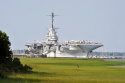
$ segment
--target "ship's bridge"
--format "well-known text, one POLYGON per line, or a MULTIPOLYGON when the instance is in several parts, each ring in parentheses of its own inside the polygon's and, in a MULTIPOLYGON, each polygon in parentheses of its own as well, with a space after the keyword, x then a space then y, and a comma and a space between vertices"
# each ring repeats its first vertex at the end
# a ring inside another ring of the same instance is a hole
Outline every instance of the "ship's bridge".
POLYGON ((58 36, 56 34, 56 28, 54 28, 53 24, 54 20, 54 16, 55 16, 53 12, 52 12, 50 16, 52 17, 52 26, 53 27, 49 28, 49 31, 47 35, 47 40, 54 43, 58 41, 58 36))
POLYGON ((47 39, 48 41, 57 42, 58 40, 58 35, 57 37, 55 29, 57 28, 49 28, 49 31, 47 35, 47 39))

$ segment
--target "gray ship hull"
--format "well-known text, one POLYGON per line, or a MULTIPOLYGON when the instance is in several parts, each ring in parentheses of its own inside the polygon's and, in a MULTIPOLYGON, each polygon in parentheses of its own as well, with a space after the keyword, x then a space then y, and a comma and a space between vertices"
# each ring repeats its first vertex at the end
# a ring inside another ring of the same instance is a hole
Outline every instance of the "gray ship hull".
POLYGON ((70 47, 69 45, 69 48, 64 48, 62 52, 61 51, 51 52, 47 54, 47 57, 53 57, 66 58, 87 58, 88 54, 93 50, 104 45, 100 44, 96 44, 98 45, 94 44, 93 45, 89 44, 82 44, 84 45, 77 44, 73 45, 73 43, 70 47))

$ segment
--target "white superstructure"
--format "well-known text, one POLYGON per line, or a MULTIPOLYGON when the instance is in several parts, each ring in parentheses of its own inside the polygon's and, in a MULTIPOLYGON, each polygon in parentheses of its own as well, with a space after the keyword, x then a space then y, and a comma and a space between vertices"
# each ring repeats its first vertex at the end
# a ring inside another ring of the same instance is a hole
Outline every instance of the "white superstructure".
POLYGON ((59 43, 58 40, 58 36, 56 34, 56 29, 53 25, 54 17, 54 13, 51 14, 52 20, 52 27, 50 27, 48 32, 47 35, 47 39, 44 41, 40 42, 36 42, 28 44, 25 45, 29 48, 27 49, 25 53, 28 55, 42 56, 45 57, 63 57, 78 58, 86 58, 90 52, 93 52, 91 51, 99 47, 103 46, 103 44, 99 43, 95 43, 88 41, 87 42, 83 40, 76 40, 66 41, 62 43, 59 43))

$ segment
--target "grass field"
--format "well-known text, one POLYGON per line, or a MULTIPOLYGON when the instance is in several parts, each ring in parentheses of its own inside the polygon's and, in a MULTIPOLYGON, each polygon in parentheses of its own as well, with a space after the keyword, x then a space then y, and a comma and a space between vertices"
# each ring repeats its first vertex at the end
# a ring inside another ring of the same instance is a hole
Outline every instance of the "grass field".
POLYGON ((10 78, 4 79, 0 79, 0 83, 31 83, 29 82, 38 83, 125 83, 125 68, 123 67, 113 67, 111 66, 121 65, 125 65, 125 62, 119 61, 106 61, 99 59, 85 59, 67 58, 20 58, 21 62, 30 66, 33 68, 33 71, 28 73, 23 74, 19 73, 18 74, 14 73, 13 74, 8 77, 10 78), (79 69, 78 67, 77 65, 79 65, 79 69))

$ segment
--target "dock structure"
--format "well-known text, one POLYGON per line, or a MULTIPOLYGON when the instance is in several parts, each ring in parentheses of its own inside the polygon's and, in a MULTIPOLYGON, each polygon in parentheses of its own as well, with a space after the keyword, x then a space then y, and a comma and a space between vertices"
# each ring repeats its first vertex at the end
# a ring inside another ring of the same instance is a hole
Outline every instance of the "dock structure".
MULTIPOLYGON (((40 58, 45 57, 43 58, 48 57, 43 55, 37 54, 26 54, 25 51, 27 50, 23 49, 25 50, 15 49, 17 50, 12 50, 13 52, 13 57, 42 57, 40 58)), ((125 56, 113 56, 107 55, 109 56, 105 55, 88 55, 88 57, 83 57, 86 58, 92 58, 105 59, 125 59, 125 56)), ((70 58, 72 58, 71 56, 70 58)), ((76 57, 75 56, 75 58, 76 58, 76 57)))

